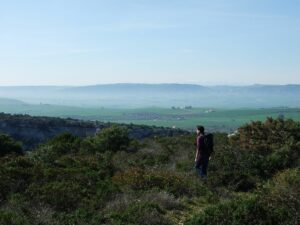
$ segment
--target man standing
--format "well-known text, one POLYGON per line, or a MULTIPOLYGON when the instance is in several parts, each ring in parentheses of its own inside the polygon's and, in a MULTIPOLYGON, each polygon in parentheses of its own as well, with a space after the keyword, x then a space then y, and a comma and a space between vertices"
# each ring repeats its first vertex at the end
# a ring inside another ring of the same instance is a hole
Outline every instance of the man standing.
POLYGON ((207 169, 210 155, 209 157, 209 155, 205 148, 206 148, 205 144, 204 127, 202 126, 197 126, 197 131, 196 129, 197 134, 196 143, 196 147, 195 166, 196 170, 202 178, 206 177, 207 175, 207 169))

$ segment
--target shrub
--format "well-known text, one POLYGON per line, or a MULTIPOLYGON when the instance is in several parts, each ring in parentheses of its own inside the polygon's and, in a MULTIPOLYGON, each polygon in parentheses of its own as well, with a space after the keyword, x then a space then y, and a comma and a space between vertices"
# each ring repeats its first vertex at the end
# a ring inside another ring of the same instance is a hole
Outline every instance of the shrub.
POLYGON ((175 195, 175 196, 186 195, 190 196, 193 195, 206 195, 208 191, 195 177, 188 177, 175 172, 152 169, 145 170, 138 168, 131 168, 123 172, 118 173, 111 179, 115 182, 121 186, 127 186, 134 190, 147 190, 154 189, 165 190, 175 195))
POLYGON ((183 207, 183 206, 178 199, 175 198, 175 196, 167 192, 163 191, 158 192, 156 191, 151 191, 144 193, 140 198, 141 202, 142 201, 153 203, 158 205, 164 209, 165 210, 182 209, 183 207))
POLYGON ((241 150, 226 146, 222 149, 218 149, 212 157, 213 157, 209 164, 209 183, 213 189, 215 186, 225 186, 230 189, 236 191, 248 191, 255 188, 258 181, 263 174, 262 166, 261 165, 264 159, 258 155, 252 152, 241 151, 241 150))
POLYGON ((287 145, 284 146, 265 157, 261 164, 261 167, 264 172, 264 175, 270 177, 277 172, 288 168, 292 168, 296 166, 299 161, 299 152, 300 148, 297 146, 291 145, 293 146, 287 145))
POLYGON ((120 126, 114 125, 111 126, 107 128, 104 128, 93 137, 87 137, 83 142, 81 146, 81 152, 86 153, 104 152, 107 151, 117 152, 118 151, 127 150, 127 148, 129 148, 131 141, 129 137, 127 129, 120 126))
POLYGON ((20 194, 11 194, 8 199, 4 207, 1 207, 0 212, 0 224, 3 225, 31 225, 32 218, 29 217, 30 213, 29 204, 26 198, 20 194))
POLYGON ((256 151, 246 150, 231 146, 226 146, 217 150, 212 157, 212 159, 209 164, 209 179, 213 187, 218 186, 226 186, 232 190, 237 191, 246 191, 253 190, 260 183, 271 177, 278 172, 288 168, 292 168, 296 167, 299 160, 299 147, 295 144, 289 145, 287 144, 280 148, 275 149, 267 154, 261 154, 256 151))
POLYGON ((247 197, 233 200, 213 206, 206 208, 203 212, 198 215, 187 221, 187 225, 223 225, 255 225, 259 224, 264 225, 275 225, 276 219, 268 209, 264 205, 260 203, 258 197, 247 197))
POLYGON ((109 180, 113 173, 113 169, 110 163, 110 156, 106 154, 96 154, 92 156, 89 155, 85 156, 80 155, 76 156, 65 155, 55 161, 54 166, 46 167, 38 166, 41 171, 34 176, 30 185, 26 192, 30 197, 38 202, 49 204, 57 210, 69 212, 76 209, 78 207, 99 208, 103 207, 105 203, 113 194, 119 192, 118 187, 109 180))
POLYGON ((207 207, 204 211, 187 221, 187 225, 213 225, 217 224, 222 225, 242 225, 246 224, 253 225, 259 224, 266 225, 290 225, 299 224, 300 220, 300 216, 299 212, 300 206, 299 197, 300 193, 299 189, 300 181, 300 169, 295 169, 293 170, 288 170, 281 173, 275 177, 273 183, 268 186, 257 194, 249 196, 240 197, 226 202, 220 203, 214 206, 207 207))
POLYGON ((69 133, 64 133, 62 134, 57 136, 40 146, 40 147, 30 154, 31 158, 35 160, 49 165, 53 164, 55 160, 62 156, 66 154, 73 154, 79 151, 80 147, 81 139, 69 133))
POLYGON ((238 129, 238 133, 231 138, 230 142, 234 145, 240 146, 241 149, 244 149, 257 152, 260 154, 268 154, 274 150, 279 149, 287 144, 290 144, 300 139, 300 123, 292 120, 285 120, 279 119, 275 120, 271 118, 269 118, 264 122, 257 121, 243 126, 238 129))
POLYGON ((26 192, 29 196, 37 201, 42 202, 51 206, 58 210, 70 212, 77 208, 84 193, 84 189, 78 184, 73 182, 61 181, 54 182, 50 182, 43 185, 33 184, 30 185, 26 192))
POLYGON ((7 161, 0 164, 0 178, 1 176, 0 183, 0 201, 5 200, 8 195, 13 193, 22 192, 25 190, 32 180, 33 172, 34 171, 34 167, 30 160, 28 158, 21 156, 11 156, 7 161))
POLYGON ((112 151, 114 152, 124 150, 129 146, 130 142, 127 129, 121 127, 116 125, 112 125, 111 127, 101 130, 96 136, 95 142, 99 147, 101 149, 105 151, 112 151))
POLYGON ((109 215, 110 223, 108 224, 115 225, 121 225, 125 224, 138 225, 158 225, 156 224, 164 225, 168 225, 171 223, 166 219, 163 216, 165 212, 156 204, 142 202, 144 203, 134 203, 130 205, 125 209, 121 212, 113 212, 109 215))
POLYGON ((159 205, 163 210, 169 210, 178 209, 178 210, 183 208, 183 206, 179 200, 175 198, 175 196, 165 191, 149 190, 151 191, 139 192, 128 192, 117 195, 115 197, 112 201, 108 202, 105 208, 105 212, 110 212, 112 211, 119 212, 123 210, 133 203, 140 203, 145 202, 159 205))
POLYGON ((11 137, 5 134, 0 134, 0 157, 2 157, 8 154, 10 154, 14 153, 19 155, 23 154, 23 152, 21 144, 12 139, 11 137))
POLYGON ((268 206, 269 210, 274 212, 277 216, 277 224, 300 224, 300 203, 299 199, 300 193, 300 168, 295 169, 289 169, 282 172, 278 173, 266 187, 262 192, 264 196, 263 203, 268 206))
POLYGON ((32 224, 29 219, 25 216, 24 215, 20 215, 19 213, 12 211, 8 209, 0 209, 0 224, 3 225, 30 225, 32 224))
POLYGON ((94 225, 105 224, 105 218, 98 212, 93 211, 84 209, 83 208, 79 208, 74 211, 70 213, 66 213, 62 212, 56 213, 56 217, 59 222, 59 225, 94 225))

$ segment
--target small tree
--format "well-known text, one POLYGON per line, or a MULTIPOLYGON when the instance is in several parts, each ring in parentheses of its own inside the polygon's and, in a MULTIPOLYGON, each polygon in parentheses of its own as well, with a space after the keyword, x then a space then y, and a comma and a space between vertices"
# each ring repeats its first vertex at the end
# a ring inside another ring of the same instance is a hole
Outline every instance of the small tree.
POLYGON ((98 147, 103 151, 112 151, 114 152, 127 149, 130 143, 130 140, 127 129, 116 125, 112 125, 111 127, 103 129, 96 135, 95 139, 95 143, 97 147, 98 149, 98 147))

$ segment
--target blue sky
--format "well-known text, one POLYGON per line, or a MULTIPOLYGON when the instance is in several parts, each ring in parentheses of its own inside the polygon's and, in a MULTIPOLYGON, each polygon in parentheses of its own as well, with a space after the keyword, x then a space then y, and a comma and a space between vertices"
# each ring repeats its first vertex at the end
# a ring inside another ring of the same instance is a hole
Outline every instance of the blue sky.
POLYGON ((185 83, 208 84, 249 84, 260 83, 277 84, 300 83, 300 0, 180 0, 44 0, 0 0, 0 85, 80 85, 110 83, 185 83))

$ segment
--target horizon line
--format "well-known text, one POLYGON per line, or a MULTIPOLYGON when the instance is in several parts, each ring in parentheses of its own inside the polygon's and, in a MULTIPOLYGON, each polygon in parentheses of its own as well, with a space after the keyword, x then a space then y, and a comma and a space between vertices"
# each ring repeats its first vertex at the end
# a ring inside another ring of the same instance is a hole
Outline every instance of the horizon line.
POLYGON ((206 83, 184 83, 176 82, 172 83, 166 82, 156 83, 152 83, 144 82, 146 83, 138 82, 118 82, 114 83, 98 83, 77 85, 73 84, 72 85, 68 84, 26 84, 6 85, 0 85, 0 87, 80 87, 99 86, 120 85, 154 85, 152 86, 159 85, 179 85, 208 86, 212 86, 210 87, 217 86, 236 86, 240 87, 247 86, 287 86, 296 85, 296 86, 300 85, 300 83, 290 83, 280 84, 262 83, 242 84, 216 84, 210 83, 212 84, 206 83))

